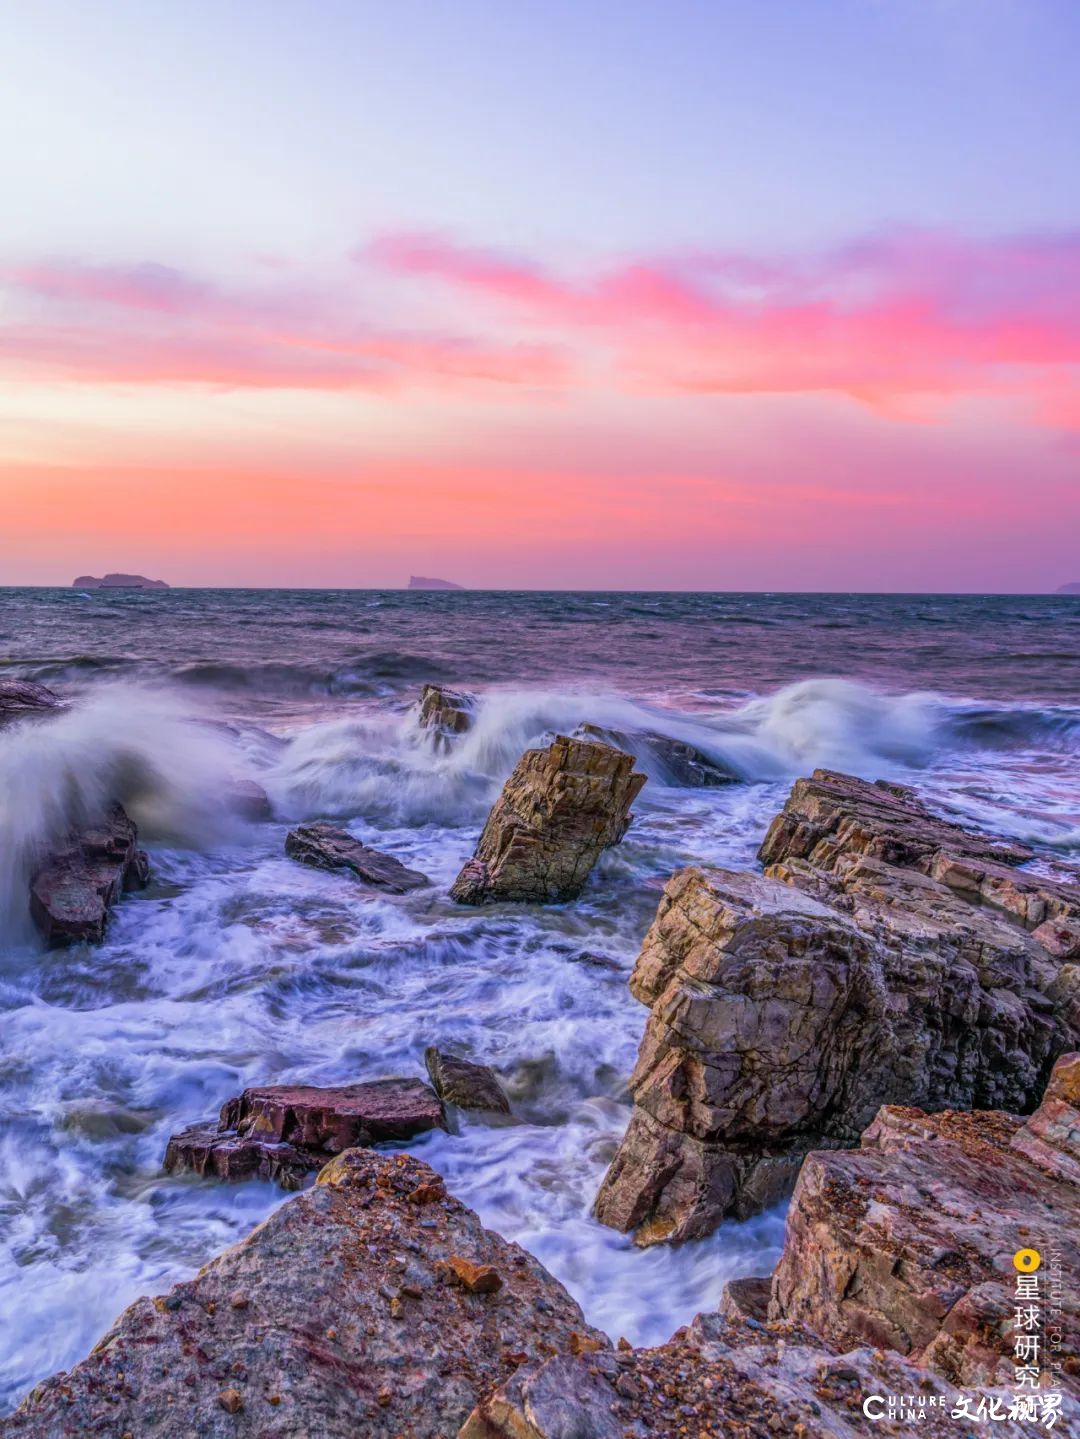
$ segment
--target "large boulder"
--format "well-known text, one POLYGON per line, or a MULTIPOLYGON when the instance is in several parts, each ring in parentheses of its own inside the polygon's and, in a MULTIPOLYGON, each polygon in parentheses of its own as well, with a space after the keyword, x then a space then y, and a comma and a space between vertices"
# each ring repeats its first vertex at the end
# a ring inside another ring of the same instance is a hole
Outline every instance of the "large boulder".
POLYGON ((56 712, 66 707, 64 701, 53 691, 42 685, 33 682, 11 678, 0 678, 0 726, 28 717, 56 712))
POLYGON ((417 722, 421 728, 431 733, 437 750, 447 750, 454 738, 466 732, 472 727, 475 703, 473 696, 432 684, 424 684, 417 711, 417 722))
POLYGON ((365 884, 396 894, 401 894, 430 884, 427 876, 418 871, 409 869, 394 857, 364 845, 344 830, 324 822, 299 826, 288 833, 285 842, 285 854, 301 863, 328 871, 344 869, 349 871, 365 884))
POLYGON ((444 1111, 438 1095, 419 1079, 390 1078, 336 1087, 285 1085, 251 1088, 222 1105, 218 1125, 195 1125, 170 1138, 163 1164, 167 1172, 186 1171, 231 1182, 257 1178, 272 1180, 291 1190, 302 1186, 309 1174, 321 1168, 330 1158, 348 1148, 388 1142, 404 1142, 438 1127, 446 1128, 444 1111))
POLYGON ((250 1235, 165 1296, 137 1300, 78 1366, 39 1385, 0 1429, 9 1439, 56 1439, 93 1434, 161 1439, 191 1434, 204 1439, 397 1439, 445 1439, 456 1434, 478 1401, 522 1364, 542 1360, 582 1343, 605 1343, 562 1287, 528 1253, 482 1227, 476 1215, 448 1194, 435 1170, 411 1157, 351 1149, 325 1168, 315 1186, 282 1206, 250 1235), (462 1276, 490 1272, 499 1280, 471 1287, 462 1276))
POLYGON ((145 887, 149 877, 149 860, 138 847, 136 826, 118 803, 110 805, 100 822, 73 831, 32 873, 30 885, 30 908, 32 919, 50 947, 60 947, 80 942, 102 942, 111 909, 125 891, 145 887))
POLYGON ((1038 1110, 1026 1121, 1001 1112, 928 1114, 920 1109, 885 1107, 865 1134, 859 1150, 811 1154, 804 1165, 789 1210, 783 1255, 772 1279, 770 1316, 808 1322, 831 1344, 859 1342, 891 1348, 941 1373, 958 1386, 1014 1382, 1017 1304, 1034 1304, 1040 1311, 1041 1357, 1036 1360, 1054 1387, 1080 1398, 1080 1296, 1073 1277, 1080 1272, 1080 1053, 1059 1060, 1038 1110), (1013 1255, 1028 1248, 1039 1254, 1029 1284, 1019 1285, 1013 1255))
MULTIPOLYGON (((854 1145, 881 1104, 1027 1110, 1036 1103, 1053 1058, 1078 1040, 1076 994, 1068 972, 1016 917, 1012 906, 994 907, 936 876, 946 840, 955 864, 992 866, 1007 849, 933 818, 904 795, 851 780, 863 808, 847 822, 817 803, 773 826, 765 857, 775 855, 781 833, 793 858, 771 864, 767 877, 703 869, 682 870, 668 885, 630 981, 633 994, 652 1009, 630 1086, 635 1103, 630 1125, 597 1198, 597 1217, 645 1243, 701 1237, 730 1213, 742 1218, 788 1193, 807 1150, 854 1145)), ((1073 902, 1066 886, 1056 886, 1052 900, 1064 910, 1073 902)))
POLYGON ((466 863, 449 893, 459 903, 477 905, 500 900, 559 902, 577 897, 603 849, 621 841, 631 820, 630 806, 644 784, 646 777, 633 771, 633 758, 610 745, 560 735, 547 747, 525 751, 489 815, 473 858, 466 863))

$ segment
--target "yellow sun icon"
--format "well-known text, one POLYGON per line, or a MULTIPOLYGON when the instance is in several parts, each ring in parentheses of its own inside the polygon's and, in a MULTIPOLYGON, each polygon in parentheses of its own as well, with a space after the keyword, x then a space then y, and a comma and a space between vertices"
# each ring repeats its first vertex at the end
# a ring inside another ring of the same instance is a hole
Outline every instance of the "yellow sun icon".
POLYGON ((1017 1251, 1013 1257, 1014 1268, 1019 1272, 1029 1274, 1037 1271, 1041 1263, 1041 1255, 1036 1249, 1024 1248, 1017 1251))

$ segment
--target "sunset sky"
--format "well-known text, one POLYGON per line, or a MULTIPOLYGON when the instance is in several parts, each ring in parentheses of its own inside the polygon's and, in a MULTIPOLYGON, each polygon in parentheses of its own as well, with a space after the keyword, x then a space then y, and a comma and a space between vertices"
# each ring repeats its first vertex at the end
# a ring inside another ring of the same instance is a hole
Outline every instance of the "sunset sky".
POLYGON ((0 13, 0 584, 69 583, 76 573, 134 569, 179 584, 385 586, 430 573, 478 587, 1043 590, 1080 578, 1080 5, 1068 0, 328 0, 312 5, 266 0, 38 0, 0 13))

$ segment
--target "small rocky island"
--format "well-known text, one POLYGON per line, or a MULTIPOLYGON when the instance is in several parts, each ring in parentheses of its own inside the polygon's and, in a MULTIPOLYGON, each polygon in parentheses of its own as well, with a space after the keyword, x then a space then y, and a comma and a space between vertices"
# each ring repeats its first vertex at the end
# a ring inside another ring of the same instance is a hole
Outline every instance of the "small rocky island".
MULTIPOLYGON (((668 879, 629 984, 649 1013, 631 1088, 633 1115, 596 1200, 596 1217, 645 1246, 687 1241, 790 1195, 783 1250, 773 1274, 719 1285, 711 1308, 657 1347, 640 1349, 591 1327, 571 1295, 531 1254, 486 1228, 427 1163, 383 1148, 438 1129, 454 1134, 458 1109, 513 1123, 513 1105, 493 1068, 428 1046, 426 1076, 359 1074, 346 1086, 268 1085, 225 1096, 218 1117, 172 1136, 163 1167, 218 1184, 259 1177, 302 1192, 190 1279, 128 1308, 82 1362, 36 1387, 0 1431, 24 1439, 84 1434, 339 1439, 856 1439, 868 1397, 907 1395, 918 1416, 873 1414, 874 1435, 961 1439, 983 1432, 978 1404, 1008 1432, 1080 1437, 1080 1024, 1080 884, 1032 869, 1029 848, 970 831, 931 810, 912 789, 820 769, 798 781, 765 835, 753 872, 691 864, 668 879), (1014 1319, 1018 1272, 1038 1248, 1055 1323, 1037 1388, 1019 1385, 1014 1319)), ((559 736, 521 756, 450 895, 461 904, 571 903, 587 884, 605 883, 599 855, 622 841, 644 780, 625 751, 589 736, 559 736)), ((38 924, 49 944, 98 940, 109 908, 146 877, 133 823, 114 805, 99 828, 72 833, 31 878, 38 924)), ((429 881, 323 821, 289 833, 289 858, 395 895, 429 881)), ((427 686, 415 712, 433 745, 452 746, 471 724, 469 697, 427 686)), ((47 723, 57 696, 13 690, 15 723, 47 723)))
POLYGON ((166 589, 170 588, 167 582, 159 579, 150 579, 142 575, 121 573, 109 573, 101 577, 85 575, 77 577, 72 583, 72 588, 79 589, 124 588, 124 589, 166 589))
POLYGON ((407 588, 413 590, 458 591, 464 590, 464 586, 448 580, 436 577, 410 576, 407 588))

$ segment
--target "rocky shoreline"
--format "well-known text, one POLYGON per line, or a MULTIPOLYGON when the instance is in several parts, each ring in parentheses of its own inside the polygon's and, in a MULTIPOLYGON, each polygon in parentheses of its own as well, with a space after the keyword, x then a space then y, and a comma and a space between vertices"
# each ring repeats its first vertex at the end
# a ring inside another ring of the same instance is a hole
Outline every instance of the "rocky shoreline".
MULTIPOLYGON (((772 1276, 735 1282, 667 1345, 637 1350, 589 1327, 569 1293, 527 1253, 484 1228, 426 1163, 385 1149, 451 1122, 456 1107, 515 1122, 494 1069, 430 1048, 427 1076, 366 1077, 344 1086, 263 1086, 224 1101, 218 1123, 191 1127, 170 1140, 164 1168, 219 1180, 270 1179, 302 1192, 190 1281, 130 1307, 82 1364, 38 1386, 0 1429, 13 1435, 402 1435, 473 1439, 643 1439, 647 1436, 843 1436, 866 1432, 866 1395, 937 1396, 920 1425, 927 1435, 970 1435, 972 1415, 953 1417, 963 1395, 1068 1436, 1080 1390, 1080 1300, 1066 1292, 1056 1310, 1057 1362, 1025 1399, 1013 1350, 1013 1254, 1035 1248, 1076 1284, 1080 1250, 1080 887, 1032 867, 1029 849, 976 834, 928 810, 910 789, 822 770, 798 781, 760 846, 761 873, 692 865, 669 878, 629 984, 650 1013, 630 1086, 634 1113, 596 1199, 596 1218, 646 1245, 694 1240, 791 1194, 783 1253, 772 1276)), ((594 733, 557 735, 519 760, 449 896, 460 904, 568 903, 581 892, 603 850, 623 839, 644 780, 627 751, 594 733)), ((117 805, 36 860, 30 879, 33 915, 48 944, 101 940, 110 908, 148 873, 132 820, 117 805)), ((288 857, 396 896, 430 881, 325 822, 295 828, 284 843, 288 857)), ((427 686, 418 720, 440 750, 457 743, 472 723, 469 698, 427 686)), ((47 722, 60 697, 19 691, 8 707, 20 722, 47 722)), ((886 1416, 873 1432, 907 1432, 886 1416)))

